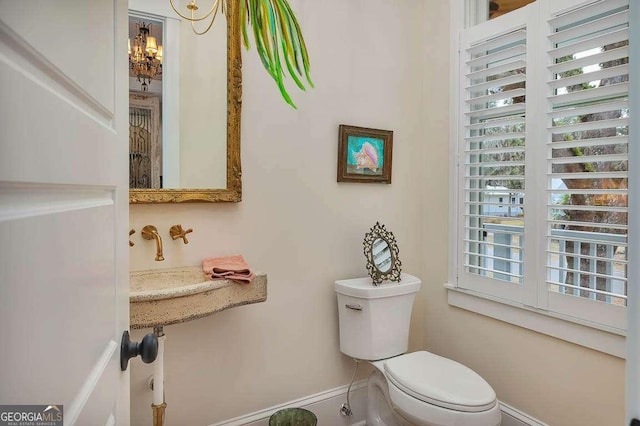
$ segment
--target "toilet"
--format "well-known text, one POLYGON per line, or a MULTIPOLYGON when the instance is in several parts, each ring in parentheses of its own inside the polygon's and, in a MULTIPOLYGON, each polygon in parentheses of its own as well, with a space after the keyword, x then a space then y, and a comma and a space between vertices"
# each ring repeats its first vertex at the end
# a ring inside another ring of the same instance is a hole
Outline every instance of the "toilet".
POLYGON ((367 426, 419 425, 424 426, 500 426, 501 415, 495 392, 483 378, 471 369, 455 361, 424 351, 407 353, 411 313, 415 295, 421 288, 421 279, 402 272, 400 282, 391 282, 373 286, 370 277, 335 281, 335 288, 338 302, 341 352, 355 359, 368 361, 375 367, 368 380, 367 389, 367 426))

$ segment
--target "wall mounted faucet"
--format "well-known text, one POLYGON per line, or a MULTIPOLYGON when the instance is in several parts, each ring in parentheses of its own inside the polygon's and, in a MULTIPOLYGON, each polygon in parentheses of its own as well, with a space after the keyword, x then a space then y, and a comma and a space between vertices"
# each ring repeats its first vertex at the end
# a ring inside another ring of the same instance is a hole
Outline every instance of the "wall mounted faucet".
POLYGON ((155 260, 158 261, 164 261, 163 252, 162 240, 158 232, 156 227, 152 225, 146 225, 141 232, 142 237, 146 240, 151 240, 155 239, 156 245, 157 250, 155 260))
POLYGON ((188 240, 186 236, 186 234, 193 232, 193 229, 190 228, 185 231, 184 229, 183 231, 182 225, 178 224, 179 225, 173 225, 170 229, 170 235, 174 241, 175 240, 182 237, 184 244, 188 244, 188 240))

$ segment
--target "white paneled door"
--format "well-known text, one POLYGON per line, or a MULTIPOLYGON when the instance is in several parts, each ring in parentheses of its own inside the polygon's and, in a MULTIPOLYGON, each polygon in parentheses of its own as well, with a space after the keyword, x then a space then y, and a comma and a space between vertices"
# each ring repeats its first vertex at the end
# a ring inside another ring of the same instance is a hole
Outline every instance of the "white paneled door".
POLYGON ((120 0, 32 0, 28 1, 0 0, 0 282, 0 404, 63 405, 64 423, 83 425, 129 424, 129 376, 119 368, 120 335, 128 328, 128 171, 127 167, 128 127, 126 48, 127 2, 120 0))

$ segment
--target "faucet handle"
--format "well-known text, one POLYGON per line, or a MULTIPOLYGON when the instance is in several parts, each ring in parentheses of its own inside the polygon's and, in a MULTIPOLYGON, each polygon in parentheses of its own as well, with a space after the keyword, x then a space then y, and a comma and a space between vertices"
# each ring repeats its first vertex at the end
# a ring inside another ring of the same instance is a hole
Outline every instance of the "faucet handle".
MULTIPOLYGON (((136 231, 133 229, 132 228, 129 232, 129 236, 133 235, 136 231)), ((134 246, 134 244, 130 239, 129 241, 129 246, 132 247, 134 246)))
POLYGON ((173 240, 175 240, 179 238, 183 238, 184 244, 188 244, 188 240, 186 236, 186 234, 193 232, 193 229, 190 228, 186 230, 183 230, 182 225, 178 224, 179 225, 173 225, 170 229, 170 236, 171 236, 173 240))

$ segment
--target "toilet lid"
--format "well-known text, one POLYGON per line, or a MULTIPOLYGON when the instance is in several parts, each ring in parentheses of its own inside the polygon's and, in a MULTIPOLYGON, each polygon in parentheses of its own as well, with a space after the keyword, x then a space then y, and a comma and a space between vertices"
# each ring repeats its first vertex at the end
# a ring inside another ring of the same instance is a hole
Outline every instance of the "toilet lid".
POLYGON ((490 385, 479 375, 469 368, 455 361, 425 351, 421 351, 393 358, 385 361, 384 366, 387 377, 396 386, 404 392, 422 401, 448 409, 467 412, 477 412, 489 410, 496 404, 496 394, 490 385))

